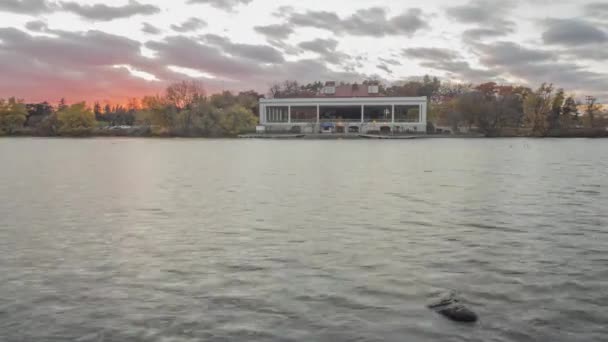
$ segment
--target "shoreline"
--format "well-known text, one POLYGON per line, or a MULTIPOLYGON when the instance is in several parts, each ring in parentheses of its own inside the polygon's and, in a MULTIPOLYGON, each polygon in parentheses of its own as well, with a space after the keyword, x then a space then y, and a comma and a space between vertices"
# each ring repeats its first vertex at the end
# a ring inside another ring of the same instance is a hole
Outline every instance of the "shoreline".
POLYGON ((608 138, 608 130, 604 135, 564 135, 534 136, 492 136, 467 134, 457 135, 434 134, 402 136, 380 135, 332 134, 300 134, 296 135, 284 134, 242 134, 235 136, 200 136, 178 135, 159 135, 149 134, 145 135, 129 134, 116 134, 112 135, 104 134, 76 135, 48 135, 24 134, 0 135, 0 139, 5 138, 43 138, 66 139, 83 139, 106 138, 131 138, 154 139, 192 139, 237 140, 241 139, 258 140, 366 140, 417 140, 440 139, 520 139, 522 138, 535 139, 595 139, 608 138))

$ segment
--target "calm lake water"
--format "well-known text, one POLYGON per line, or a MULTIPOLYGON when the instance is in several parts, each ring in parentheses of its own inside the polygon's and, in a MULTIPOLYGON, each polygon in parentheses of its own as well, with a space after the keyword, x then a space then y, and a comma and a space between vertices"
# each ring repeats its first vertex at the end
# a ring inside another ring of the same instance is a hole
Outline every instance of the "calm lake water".
POLYGON ((608 333, 608 140, 438 139, 399 141, 288 141, 152 139, 54 139, 0 138, 0 341, 329 341, 607 341, 608 333), (475 325, 454 324, 425 307, 432 297, 445 290, 456 290, 481 317, 475 325))

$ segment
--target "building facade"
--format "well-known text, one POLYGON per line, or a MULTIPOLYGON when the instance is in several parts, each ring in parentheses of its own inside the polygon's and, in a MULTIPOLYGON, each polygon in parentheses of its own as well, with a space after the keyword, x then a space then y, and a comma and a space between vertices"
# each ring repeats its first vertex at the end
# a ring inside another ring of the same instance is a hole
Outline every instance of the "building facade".
POLYGON ((427 119, 427 97, 383 97, 379 96, 355 97, 335 97, 325 93, 323 96, 308 98, 261 99, 259 109, 260 126, 265 132, 274 133, 334 133, 343 134, 356 133, 371 134, 376 133, 391 134, 426 133, 427 119))

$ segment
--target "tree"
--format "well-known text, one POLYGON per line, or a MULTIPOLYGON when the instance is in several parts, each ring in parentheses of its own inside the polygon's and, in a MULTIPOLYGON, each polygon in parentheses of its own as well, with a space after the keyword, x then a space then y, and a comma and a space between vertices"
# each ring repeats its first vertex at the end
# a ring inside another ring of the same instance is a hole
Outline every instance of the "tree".
POLYGON ((167 87, 165 94, 166 100, 171 104, 179 111, 186 108, 191 104, 197 99, 205 96, 205 92, 201 84, 194 81, 189 82, 185 81, 180 82, 172 84, 167 87))
POLYGON ((553 97, 553 99, 550 112, 547 119, 548 128, 549 130, 556 129, 560 128, 560 120, 563 113, 563 107, 565 100, 565 95, 564 90, 559 88, 553 97))
POLYGON ((307 88, 307 86, 302 86, 296 81, 291 81, 287 80, 281 83, 275 83, 270 87, 268 95, 272 98, 279 98, 302 97, 311 97, 317 94, 317 90, 316 92, 314 86, 311 86, 307 88))
POLYGON ((149 112, 148 119, 152 125, 167 129, 172 127, 176 119, 177 112, 176 107, 172 105, 162 96, 157 95, 155 96, 145 96, 142 100, 142 104, 144 111, 149 112))
POLYGON ((562 109, 562 115, 560 119, 562 127, 572 127, 578 125, 579 121, 579 116, 578 105, 573 96, 568 96, 565 100, 562 109))
POLYGON ((99 102, 95 102, 94 105, 93 110, 95 117, 97 120, 101 120, 102 118, 101 106, 99 102))
POLYGON ((253 128, 257 122, 257 118, 246 108, 242 106, 238 105, 234 105, 222 111, 220 120, 219 125, 223 129, 223 133, 229 135, 233 136, 245 131, 253 128))
POLYGON ((26 121, 27 117, 27 110, 25 104, 21 101, 11 97, 7 101, 0 99, 0 134, 12 134, 18 129, 22 127, 26 121))
POLYGON ((32 128, 38 127, 45 119, 54 113, 53 107, 47 102, 38 103, 26 104, 27 113, 27 119, 25 123, 25 126, 32 128))
POLYGON ((87 107, 85 102, 81 102, 66 107, 56 113, 59 125, 59 133, 69 135, 80 135, 88 133, 93 128, 96 126, 96 122, 94 112, 87 107))
POLYGON ((528 123, 532 129, 532 132, 537 135, 545 136, 548 132, 548 121, 547 119, 551 110, 553 102, 553 86, 550 84, 543 83, 538 89, 527 96, 524 102, 524 112, 528 123))
POLYGON ((600 112, 600 106, 596 104, 597 98, 596 98, 592 96, 587 96, 586 99, 585 113, 586 117, 586 126, 591 128, 595 127, 595 118, 596 114, 600 112))
POLYGON ((57 107, 58 112, 60 110, 61 110, 65 109, 67 106, 65 98, 61 98, 57 107))

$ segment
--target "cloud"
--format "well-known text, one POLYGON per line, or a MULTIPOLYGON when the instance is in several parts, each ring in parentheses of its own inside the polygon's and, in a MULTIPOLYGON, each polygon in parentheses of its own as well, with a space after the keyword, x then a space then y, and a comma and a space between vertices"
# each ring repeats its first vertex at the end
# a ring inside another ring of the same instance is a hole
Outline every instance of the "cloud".
POLYGON ((334 39, 322 39, 318 38, 310 41, 301 42, 298 46, 302 49, 314 52, 320 55, 324 61, 333 64, 340 64, 351 58, 347 54, 337 51, 338 41, 334 39))
POLYGON ((604 2, 598 2, 594 3, 590 3, 585 6, 585 12, 586 16, 592 17, 600 19, 608 19, 608 3, 604 2))
POLYGON ((129 0, 127 4, 122 6, 109 6, 104 4, 84 5, 74 2, 60 2, 61 9, 65 11, 72 12, 82 17, 89 19, 103 21, 110 21, 115 19, 126 18, 138 15, 148 15, 155 14, 160 12, 160 8, 156 6, 147 4, 143 4, 133 0, 129 0))
POLYGON ((191 4, 207 4, 219 9, 229 11, 233 10, 235 6, 242 5, 246 5, 253 1, 251 0, 189 0, 188 3, 191 4))
POLYGON ((284 61, 283 55, 276 49, 270 46, 262 45, 254 45, 250 44, 234 43, 228 38, 212 34, 208 34, 201 37, 203 41, 211 45, 221 48, 223 52, 225 52, 231 55, 265 63, 280 63, 284 61))
POLYGON ((397 16, 389 18, 386 12, 383 8, 375 7, 358 10, 353 14, 345 18, 339 17, 336 13, 324 11, 308 11, 304 13, 300 13, 288 11, 283 12, 286 17, 287 21, 291 27, 311 27, 323 29, 340 34, 347 34, 357 36, 368 36, 381 37, 389 35, 406 35, 410 36, 419 30, 428 28, 428 20, 423 18, 423 12, 419 9, 413 8, 397 16))
POLYGON ((441 48, 428 48, 420 47, 418 48, 409 48, 403 49, 403 55, 406 57, 421 59, 441 61, 451 60, 459 58, 459 54, 452 50, 441 48))
POLYGON ((515 32, 511 29, 505 28, 504 29, 482 28, 477 28, 473 29, 469 29, 464 31, 462 35, 465 41, 476 41, 481 40, 485 38, 492 38, 501 37, 513 32, 515 32))
POLYGON ((544 23, 547 29, 542 36, 543 41, 547 44, 572 45, 576 46, 597 43, 603 43, 608 42, 608 33, 605 31, 581 19, 548 19, 544 21, 544 23))
POLYGON ((424 67, 446 72, 449 76, 463 80, 477 82, 482 82, 487 80, 496 78, 498 74, 491 70, 475 69, 457 52, 452 50, 441 48, 429 48, 421 47, 419 48, 407 48, 402 51, 404 57, 421 60, 420 65, 424 67))
POLYGON ((480 61, 485 65, 491 67, 505 66, 528 65, 535 63, 550 62, 556 61, 557 57, 553 52, 527 48, 514 42, 498 42, 493 44, 479 44, 475 47, 477 52, 481 52, 480 61))
POLYGON ((263 64, 258 61, 236 55, 224 53, 220 46, 214 45, 188 37, 172 36, 160 41, 147 42, 146 47, 155 51, 157 56, 156 63, 166 65, 173 65, 193 69, 203 73, 212 75, 219 80, 225 81, 228 88, 233 83, 235 87, 265 90, 271 83, 291 79, 295 79, 303 83, 331 79, 348 81, 363 80, 366 76, 353 72, 342 72, 329 69, 325 63, 318 60, 308 59, 271 64, 263 64))
POLYGON ((401 66, 402 64, 398 60, 390 58, 384 58, 380 57, 379 60, 385 64, 396 66, 401 66))
POLYGON ((516 2, 512 0, 496 1, 490 0, 471 0, 468 4, 449 7, 446 10, 448 17, 462 23, 469 24, 477 24, 484 25, 500 29, 510 28, 515 24, 511 21, 504 18, 515 8, 516 2))
POLYGON ((98 31, 70 32, 45 29, 55 37, 43 36, 34 36, 14 28, 0 28, 0 72, 3 76, 0 80, 0 94, 27 95, 29 100, 56 100, 66 95, 73 101, 101 99, 124 100, 127 96, 139 96, 156 92, 160 84, 135 77, 125 68, 115 68, 114 65, 131 65, 135 69, 145 69, 150 72, 157 72, 160 76, 164 67, 150 63, 149 59, 142 57, 140 53, 140 43, 131 39, 98 31))
POLYGON ((393 73, 391 69, 385 64, 382 63, 377 65, 377 68, 382 70, 389 74, 391 74, 393 73))
POLYGON ((546 82, 552 83, 558 86, 564 86, 576 91, 580 94, 588 93, 605 97, 608 96, 608 92, 600 90, 608 88, 608 75, 588 70, 584 67, 575 63, 558 60, 561 54, 554 52, 528 48, 512 42, 498 42, 491 44, 478 44, 474 47, 479 56, 479 61, 485 66, 508 78, 522 80, 533 86, 546 82))
POLYGON ((141 31, 148 34, 156 35, 161 33, 161 30, 158 28, 148 23, 143 22, 141 31))
POLYGON ((220 77, 238 79, 240 75, 261 73, 262 67, 256 62, 232 56, 225 55, 219 47, 205 44, 191 37, 176 36, 172 36, 159 41, 149 41, 144 45, 148 48, 155 51, 158 57, 157 61, 163 64, 184 67, 220 77))
POLYGON ((53 11, 54 7, 52 4, 45 0, 2 0, 0 3, 0 11, 10 12, 14 13, 23 14, 28 14, 32 15, 48 13, 53 11))
POLYGON ((179 25, 171 25, 171 29, 178 32, 187 32, 194 31, 198 30, 207 26, 207 22, 203 20, 198 18, 192 17, 187 20, 179 25))
POLYGON ((25 27, 29 30, 31 31, 38 32, 44 31, 48 28, 46 22, 39 20, 35 20, 37 21, 31 21, 26 23, 25 27))
POLYGON ((259 26, 254 27, 254 30, 259 33, 264 35, 268 38, 274 40, 282 40, 286 39, 294 32, 293 28, 286 24, 273 24, 275 25, 259 26))

